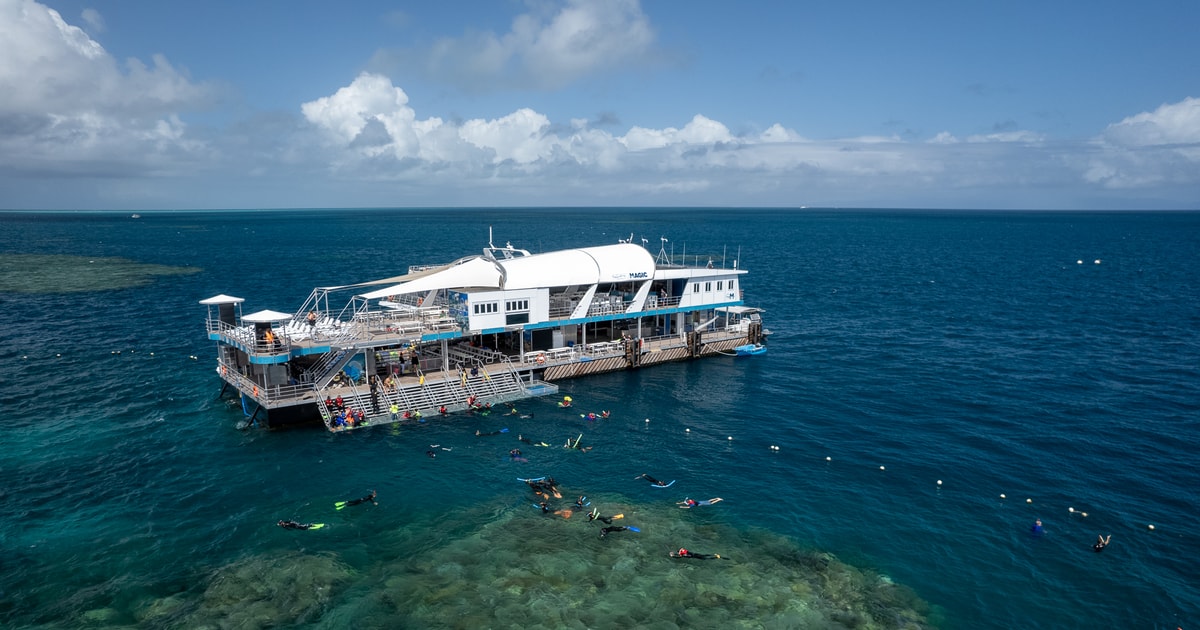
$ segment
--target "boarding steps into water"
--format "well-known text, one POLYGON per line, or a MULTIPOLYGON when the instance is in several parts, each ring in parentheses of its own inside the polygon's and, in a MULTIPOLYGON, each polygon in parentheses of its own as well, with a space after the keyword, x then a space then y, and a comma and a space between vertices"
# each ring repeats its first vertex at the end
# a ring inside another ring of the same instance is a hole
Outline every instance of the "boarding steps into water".
POLYGON ((419 412, 422 418, 435 417, 443 405, 449 414, 468 409, 467 398, 474 396, 478 404, 497 404, 556 392, 558 388, 538 382, 533 384, 522 380, 519 375, 510 365, 475 366, 478 375, 471 375, 469 368, 457 373, 443 370, 401 378, 395 388, 378 387, 373 396, 369 386, 353 382, 318 389, 319 401, 318 410, 326 426, 333 430, 333 414, 323 402, 327 399, 342 398, 345 408, 363 412, 368 425, 396 422, 404 419, 404 412, 419 412), (395 414, 391 411, 393 404, 397 410, 395 414))

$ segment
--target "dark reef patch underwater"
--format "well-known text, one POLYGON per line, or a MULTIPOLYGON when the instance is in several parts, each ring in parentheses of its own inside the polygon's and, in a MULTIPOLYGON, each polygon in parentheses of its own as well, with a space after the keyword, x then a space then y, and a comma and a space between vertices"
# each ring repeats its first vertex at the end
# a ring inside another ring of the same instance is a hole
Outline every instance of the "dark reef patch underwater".
POLYGON ((148 284, 158 277, 201 273, 201 268, 144 263, 117 257, 92 257, 68 255, 0 253, 0 292, 31 293, 74 293, 90 291, 102 291, 129 288, 148 284))
MULTIPOLYGON (((605 509, 626 514, 623 523, 636 523, 641 532, 622 531, 600 538, 598 524, 588 524, 585 511, 568 518, 514 508, 481 519, 480 509, 462 510, 375 535, 369 556, 353 561, 332 553, 303 551, 252 555, 216 570, 193 590, 138 603, 129 614, 109 608, 86 611, 76 620, 82 625, 127 623, 157 627, 270 628, 281 622, 367 628, 783 628, 931 629, 931 609, 910 590, 879 574, 845 565, 829 553, 803 550, 787 538, 763 530, 737 531, 723 525, 694 524, 670 508, 639 506, 615 497, 604 501, 605 509), (721 554, 722 559, 693 560, 668 557, 682 540, 692 549, 721 554), (447 540, 436 531, 455 530, 455 538, 447 540)), ((288 533, 300 537, 338 536, 336 527, 288 533)))

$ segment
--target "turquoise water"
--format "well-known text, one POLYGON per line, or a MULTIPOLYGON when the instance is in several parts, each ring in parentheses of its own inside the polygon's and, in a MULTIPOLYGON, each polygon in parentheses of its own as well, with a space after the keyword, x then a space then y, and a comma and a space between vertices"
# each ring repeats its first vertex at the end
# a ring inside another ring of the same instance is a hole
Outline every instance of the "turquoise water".
POLYGON ((0 622, 7 627, 161 627, 307 625, 324 627, 706 627, 1187 628, 1200 612, 1196 574, 1200 428, 1200 214, 587 209, 348 211, 103 214, 0 214, 0 358, 6 367, 0 395, 11 428, 0 448, 0 622), (754 358, 716 358, 560 383, 580 409, 570 413, 543 399, 521 405, 532 419, 458 416, 419 425, 348 432, 236 430, 241 407, 221 398, 199 300, 221 292, 246 298, 247 309, 295 310, 313 288, 394 275, 412 264, 448 261, 486 246, 489 225, 497 240, 536 251, 647 238, 654 253, 662 235, 676 254, 741 262, 746 302, 766 308, 770 352, 754 358), (585 518, 542 517, 520 478, 547 474, 562 482, 564 507, 578 494, 642 532, 616 532, 602 540, 585 518), (682 562, 665 556, 680 545, 731 559, 682 562), (332 503, 378 490, 381 504, 335 511, 332 503), (284 531, 274 523, 287 518, 327 524, 318 531, 284 531), (723 496, 716 506, 679 511, 676 500, 723 496), (678 482, 666 491, 632 479, 642 472, 678 482), (577 417, 579 410, 612 410, 610 420, 590 424, 577 417), (590 454, 557 448, 582 431, 590 454), (518 432, 554 445, 540 449, 516 442, 518 432), (1105 553, 1090 550, 1098 533, 1113 534, 1105 553), (510 462, 506 452, 519 445, 529 462, 510 462), (1035 517, 1045 522, 1045 536, 1028 533, 1035 517), (508 434, 477 438, 474 431, 503 428, 508 434))

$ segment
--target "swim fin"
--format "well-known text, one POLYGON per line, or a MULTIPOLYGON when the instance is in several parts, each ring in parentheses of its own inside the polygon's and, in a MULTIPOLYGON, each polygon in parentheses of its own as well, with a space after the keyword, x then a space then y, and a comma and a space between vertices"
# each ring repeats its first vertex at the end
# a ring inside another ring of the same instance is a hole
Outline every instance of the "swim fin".
POLYGON ((506 428, 502 428, 500 431, 500 433, 508 433, 510 429, 506 428))
POLYGON ((335 503, 335 508, 336 510, 340 510, 344 509, 347 505, 347 501, 340 501, 335 503))
POLYGON ((621 514, 617 514, 611 517, 611 518, 615 520, 618 519, 623 519, 625 515, 621 514))
POLYGON ((323 528, 326 525, 322 523, 315 523, 317 524, 312 524, 309 528, 310 530, 314 530, 323 528))
POLYGON ((630 526, 626 528, 630 531, 631 531, 640 533, 640 529, 636 527, 630 526))

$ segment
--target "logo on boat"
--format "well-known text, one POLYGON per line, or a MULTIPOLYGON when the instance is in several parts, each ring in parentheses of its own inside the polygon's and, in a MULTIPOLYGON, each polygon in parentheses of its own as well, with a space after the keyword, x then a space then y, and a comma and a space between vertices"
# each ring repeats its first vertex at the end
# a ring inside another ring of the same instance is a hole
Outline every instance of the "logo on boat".
POLYGON ((643 279, 648 277, 648 272, 643 271, 641 272, 632 272, 628 275, 630 279, 636 279, 641 278, 643 279))

